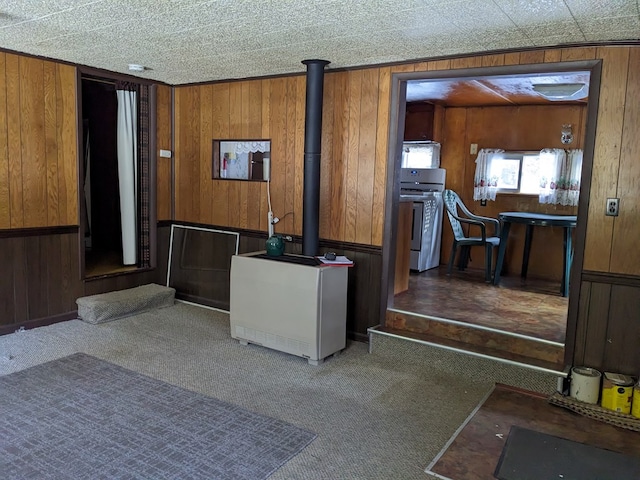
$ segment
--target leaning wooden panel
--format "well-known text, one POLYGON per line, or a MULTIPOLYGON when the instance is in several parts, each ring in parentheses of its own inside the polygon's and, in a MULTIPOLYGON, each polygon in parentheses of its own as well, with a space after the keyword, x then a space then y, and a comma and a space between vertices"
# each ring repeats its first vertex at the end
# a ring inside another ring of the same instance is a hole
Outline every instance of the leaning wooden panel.
POLYGON ((359 141, 358 156, 358 189, 356 203, 356 243, 367 245, 372 244, 372 219, 375 214, 372 210, 373 204, 373 191, 374 187, 377 121, 378 93, 378 69, 365 69, 362 76, 359 141))
POLYGON ((7 140, 10 205, 10 228, 20 228, 24 227, 23 204, 22 168, 21 135, 20 80, 19 57, 15 55, 6 54, 6 88, 7 140))
POLYGON ((640 275, 640 250, 638 246, 640 211, 640 96, 640 47, 631 49, 630 55, 626 94, 626 101, 622 134, 622 142, 617 192, 616 196, 620 198, 620 208, 619 215, 614 221, 610 271, 616 273, 640 275))
POLYGON ((9 164, 7 140, 7 98, 5 70, 5 53, 0 53, 0 229, 10 229, 10 202, 9 179, 9 164))
POLYGON ((347 167, 346 188, 346 198, 345 209, 343 213, 345 225, 344 237, 339 240, 350 242, 356 242, 357 215, 358 173, 359 142, 360 124, 360 116, 363 70, 355 70, 348 72, 348 97, 349 114, 348 133, 347 167))
POLYGON ((57 64, 56 90, 58 154, 58 165, 59 215, 62 225, 78 225, 80 221, 79 216, 78 181, 78 138, 77 115, 77 72, 75 67, 67 65, 57 64))
POLYGON ((46 176, 47 198, 47 225, 52 226, 60 225, 59 216, 58 175, 58 158, 57 125, 56 84, 56 63, 46 61, 43 66, 44 70, 44 119, 45 141, 46 176))
POLYGON ((384 234, 384 226, 385 216, 383 213, 385 209, 386 186, 388 159, 388 142, 390 123, 390 101, 391 79, 390 67, 379 69, 378 90, 377 125, 375 155, 375 169, 372 206, 372 220, 371 243, 381 247, 384 234))
POLYGON ((43 61, 34 58, 21 56, 19 61, 20 75, 20 97, 22 150, 22 180, 24 223, 24 227, 39 227, 47 225, 47 173, 44 118, 44 76, 43 61))
POLYGON ((589 208, 583 268, 588 270, 609 272, 610 264, 611 241, 613 232, 614 217, 604 216, 604 210, 607 197, 617 197, 617 184, 620 160, 620 153, 626 97, 626 83, 629 61, 629 48, 611 48, 603 47, 598 49, 598 57, 603 59, 601 83, 590 194, 589 208))

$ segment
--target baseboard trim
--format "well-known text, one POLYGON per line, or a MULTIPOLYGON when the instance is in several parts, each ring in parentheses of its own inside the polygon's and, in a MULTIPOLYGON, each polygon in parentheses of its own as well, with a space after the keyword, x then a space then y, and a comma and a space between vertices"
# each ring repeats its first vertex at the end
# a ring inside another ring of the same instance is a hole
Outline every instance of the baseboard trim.
POLYGON ((22 328, 29 329, 50 325, 64 321, 75 319, 77 319, 77 310, 72 311, 48 317, 25 321, 13 324, 0 326, 0 335, 4 335, 12 333, 22 328))

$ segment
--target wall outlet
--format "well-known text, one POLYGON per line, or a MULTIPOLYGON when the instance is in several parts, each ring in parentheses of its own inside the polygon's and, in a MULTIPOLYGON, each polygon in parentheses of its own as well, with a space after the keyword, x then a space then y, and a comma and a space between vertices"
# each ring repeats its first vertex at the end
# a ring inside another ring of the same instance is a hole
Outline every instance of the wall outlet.
POLYGON ((167 150, 161 149, 159 152, 159 156, 163 158, 171 158, 172 154, 173 153, 169 150, 167 150))
POLYGON ((474 155, 477 154, 478 150, 478 144, 473 143, 470 147, 470 154, 474 155))
POLYGON ((619 199, 617 198, 608 198, 607 201, 606 206, 606 210, 605 214, 608 216, 618 216, 619 210, 619 199))

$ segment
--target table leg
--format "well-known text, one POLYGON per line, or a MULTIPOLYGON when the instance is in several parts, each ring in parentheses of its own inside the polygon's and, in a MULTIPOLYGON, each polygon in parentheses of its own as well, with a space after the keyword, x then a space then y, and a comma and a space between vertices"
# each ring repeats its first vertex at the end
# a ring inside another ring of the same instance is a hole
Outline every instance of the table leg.
POLYGON ((510 222, 503 222, 501 229, 500 238, 500 242, 498 250, 498 257, 496 263, 496 267, 494 277, 493 285, 498 285, 502 271, 504 258, 506 249, 506 245, 509 232, 510 228, 510 222))
POLYGON ((528 270, 528 266, 531 246, 533 231, 533 225, 527 224, 526 227, 525 240, 523 256, 521 274, 521 278, 526 278, 528 270))
POLYGON ((563 273, 561 285, 561 293, 563 297, 567 297, 569 294, 569 283, 571 266, 573 254, 572 241, 572 227, 564 227, 564 250, 563 269, 563 273))

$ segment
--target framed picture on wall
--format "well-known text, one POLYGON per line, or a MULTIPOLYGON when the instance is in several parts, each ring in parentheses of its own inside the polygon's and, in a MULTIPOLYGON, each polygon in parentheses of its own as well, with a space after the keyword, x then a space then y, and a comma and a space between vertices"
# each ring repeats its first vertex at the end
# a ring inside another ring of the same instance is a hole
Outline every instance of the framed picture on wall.
POLYGON ((239 140, 225 139, 213 139, 212 178, 217 179, 260 181, 268 181, 270 177, 270 151, 271 143, 270 139, 243 139, 239 140))

